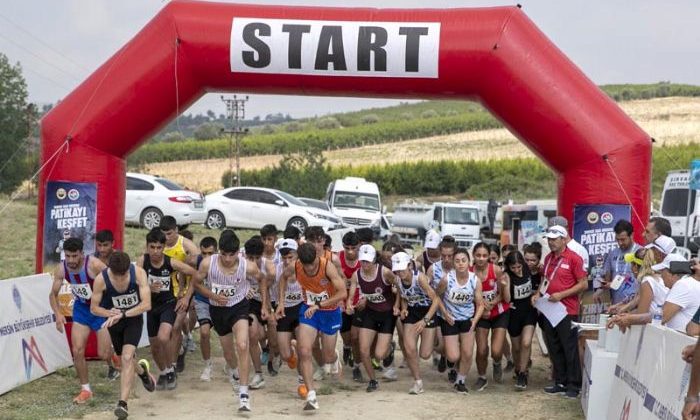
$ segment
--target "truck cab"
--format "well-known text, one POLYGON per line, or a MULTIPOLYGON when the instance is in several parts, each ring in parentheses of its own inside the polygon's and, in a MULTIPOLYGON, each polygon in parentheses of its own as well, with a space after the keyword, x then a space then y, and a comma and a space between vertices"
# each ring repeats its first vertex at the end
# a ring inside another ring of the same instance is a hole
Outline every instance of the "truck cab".
POLYGON ((481 222, 480 213, 478 207, 472 205, 457 203, 434 203, 433 215, 433 219, 436 223, 440 233, 443 237, 448 235, 454 237, 459 246, 470 248, 480 241, 481 233, 481 222))
POLYGON ((700 242, 700 196, 697 191, 689 189, 689 170, 668 171, 661 197, 661 203, 660 216, 669 220, 672 230, 672 236, 678 246, 683 246, 686 229, 687 224, 688 244, 687 248, 693 253, 697 253, 700 242))

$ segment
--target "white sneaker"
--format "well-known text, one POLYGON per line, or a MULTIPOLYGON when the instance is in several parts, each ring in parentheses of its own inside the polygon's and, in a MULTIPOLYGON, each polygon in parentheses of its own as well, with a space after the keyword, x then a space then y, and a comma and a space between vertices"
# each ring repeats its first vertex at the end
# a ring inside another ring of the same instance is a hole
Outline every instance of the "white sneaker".
POLYGON ((337 376, 341 376, 342 374, 342 361, 339 355, 337 349, 335 353, 336 357, 336 361, 332 364, 330 373, 333 375, 337 376))
POLYGON ((398 373, 395 367, 391 366, 392 367, 387 368, 385 372, 383 374, 383 378, 388 381, 396 381, 398 378, 398 373))
POLYGON ((324 369, 321 367, 319 367, 314 371, 313 378, 316 381, 320 381, 324 379, 326 375, 324 369))
POLYGON ((409 392, 410 395, 416 395, 424 393, 423 385, 422 381, 414 381, 414 383, 409 392))
POLYGON ((305 411, 314 411, 319 409, 319 404, 316 398, 316 394, 315 391, 312 391, 308 393, 306 401, 304 408, 305 411))
POLYGON ((239 407, 238 411, 241 412, 250 412, 251 410, 250 399, 248 395, 246 394, 240 394, 239 399, 239 407))
POLYGON ((250 389, 259 389, 265 386, 265 381, 262 374, 260 373, 255 373, 255 374, 249 385, 250 389))
POLYGON ((202 381, 209 382, 211 381, 212 368, 212 364, 206 364, 200 377, 201 382, 202 381))

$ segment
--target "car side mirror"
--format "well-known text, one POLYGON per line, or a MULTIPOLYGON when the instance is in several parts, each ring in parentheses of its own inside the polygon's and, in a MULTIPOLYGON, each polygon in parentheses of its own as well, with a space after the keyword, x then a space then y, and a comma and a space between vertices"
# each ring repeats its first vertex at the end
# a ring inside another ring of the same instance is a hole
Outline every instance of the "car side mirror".
POLYGON ((278 200, 275 200, 275 204, 279 205, 280 206, 284 206, 286 205, 284 201, 280 199, 276 199, 278 200))

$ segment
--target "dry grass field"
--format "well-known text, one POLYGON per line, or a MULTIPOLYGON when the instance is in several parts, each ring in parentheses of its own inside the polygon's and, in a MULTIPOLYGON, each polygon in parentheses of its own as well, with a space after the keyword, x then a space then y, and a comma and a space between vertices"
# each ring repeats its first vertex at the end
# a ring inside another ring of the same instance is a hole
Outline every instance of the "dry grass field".
MULTIPOLYGON (((346 165, 372 163, 392 163, 421 160, 481 160, 526 157, 534 155, 524 146, 506 129, 494 129, 404 141, 399 143, 392 143, 326 152, 325 156, 330 165, 346 165)), ((694 142, 700 142, 700 98, 684 97, 674 97, 624 102, 620 104, 622 108, 648 133, 657 140, 657 145, 669 145, 694 142)), ((209 160, 169 162, 149 164, 145 166, 146 172, 163 176, 178 182, 190 188, 207 193, 221 188, 221 178, 224 172, 229 169, 229 159, 213 159, 209 160)), ((281 159, 281 155, 266 155, 241 158, 241 168, 247 170, 259 169, 275 165, 281 159)))

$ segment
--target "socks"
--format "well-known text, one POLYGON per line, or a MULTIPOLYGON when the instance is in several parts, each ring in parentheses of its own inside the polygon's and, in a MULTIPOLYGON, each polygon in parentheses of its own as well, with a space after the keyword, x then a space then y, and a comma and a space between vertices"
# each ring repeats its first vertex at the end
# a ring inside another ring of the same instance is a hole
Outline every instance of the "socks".
POLYGON ((247 395, 248 393, 248 386, 246 385, 241 385, 239 388, 239 395, 247 395))
POLYGON ((92 392, 91 389, 90 384, 88 383, 81 385, 81 389, 85 391, 92 392))
POLYGON ((459 374, 457 376, 456 382, 459 383, 465 383, 465 377, 466 376, 459 374))
POLYGON ((307 400, 312 400, 316 399, 316 394, 315 390, 309 390, 307 394, 307 400))
POLYGON ((324 363, 323 369, 324 373, 329 374, 330 374, 331 370, 331 368, 332 364, 326 363, 325 365, 324 363))

